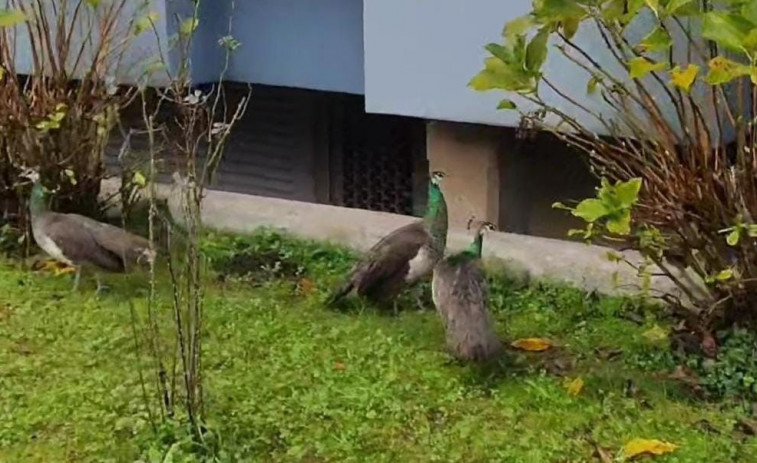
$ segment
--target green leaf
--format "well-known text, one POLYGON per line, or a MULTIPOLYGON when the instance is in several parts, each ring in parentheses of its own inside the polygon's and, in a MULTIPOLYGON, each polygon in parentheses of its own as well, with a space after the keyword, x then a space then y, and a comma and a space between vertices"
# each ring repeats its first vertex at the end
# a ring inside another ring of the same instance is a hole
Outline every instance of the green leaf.
POLYGON ((8 9, 0 9, 0 27, 10 27, 14 26, 19 23, 27 21, 27 18, 23 11, 16 9, 6 10, 8 9))
POLYGON ((624 210, 619 213, 615 215, 607 220, 606 225, 607 229, 612 233, 619 235, 628 235, 630 232, 631 214, 630 210, 624 210))
POLYGON ((184 20, 181 25, 179 30, 181 35, 188 36, 192 34, 197 28, 199 24, 199 18, 191 17, 184 20))
POLYGON ((741 13, 744 18, 749 21, 754 25, 757 26, 757 2, 753 1, 748 1, 742 6, 741 13))
POLYGON ((757 225, 752 224, 747 227, 747 232, 750 238, 757 238, 757 225))
POLYGON ((601 15, 604 20, 611 23, 617 22, 624 26, 631 22, 637 15, 641 9, 645 4, 645 0, 611 0, 604 5, 601 15))
POLYGON ((601 79, 600 78, 596 76, 592 76, 589 80, 587 84, 587 94, 591 95, 595 93, 597 89, 598 85, 601 81, 601 79))
POLYGON ((153 25, 157 22, 159 18, 159 14, 155 12, 151 12, 146 15, 140 18, 135 21, 135 34, 139 35, 145 31, 153 28, 153 25))
POLYGON ((500 102, 497 107, 498 110, 513 110, 517 109, 517 105, 511 100, 505 99, 501 101, 500 102))
POLYGON ((740 238, 740 234, 741 232, 740 227, 734 227, 734 228, 727 236, 726 241, 729 246, 736 246, 738 243, 740 238))
POLYGON ((101 0, 86 0, 86 3, 91 7, 94 9, 98 8, 101 2, 101 0))
POLYGON ((504 62, 511 62, 514 58, 511 50, 506 47, 499 44, 493 43, 485 45, 485 49, 494 56, 504 62))
POLYGON ((715 280, 723 282, 729 280, 734 277, 734 273, 733 269, 729 268, 721 271, 715 276, 715 280))
POLYGON ((511 40, 518 35, 522 35, 526 33, 535 25, 531 16, 530 15, 526 15, 517 18, 507 23, 503 29, 502 34, 506 39, 511 40))
POLYGON ((683 7, 691 3, 694 0, 671 0, 668 4, 666 8, 666 13, 669 15, 675 15, 676 12, 683 7))
POLYGON ((640 191, 642 184, 642 178, 635 178, 623 183, 618 183, 615 187, 616 196, 619 202, 622 207, 629 207, 635 204, 638 198, 638 194, 640 191))
POLYGON ((487 58, 485 61, 485 69, 472 78, 468 85, 476 91, 485 91, 495 89, 499 89, 524 93, 531 92, 535 88, 535 84, 531 76, 520 66, 515 62, 508 64, 497 58, 487 58))
POLYGON ((663 62, 655 62, 643 57, 636 57, 629 61, 629 76, 633 79, 638 79, 643 77, 652 72, 665 69, 668 66, 663 62))
POLYGON ((688 93, 690 90, 700 70, 699 66, 691 63, 685 70, 677 66, 671 71, 671 79, 670 84, 688 93))
POLYGON ((581 18, 577 17, 566 18, 564 21, 563 19, 562 25, 563 33, 568 40, 572 39, 576 34, 579 28, 581 22, 581 18))
POLYGON ((536 18, 544 22, 550 22, 555 23, 563 21, 567 18, 584 17, 586 13, 584 9, 574 0, 537 0, 533 2, 534 8, 533 13, 536 18))
POLYGON ((658 52, 670 49, 673 43, 672 39, 666 30, 661 27, 658 27, 648 34, 636 48, 641 52, 658 52))
POLYGON ((705 79, 706 82, 711 85, 722 85, 742 76, 749 75, 750 71, 749 67, 733 61, 721 56, 719 56, 712 59, 709 63, 709 71, 705 79))
POLYGON ((659 17, 659 0, 645 0, 646 5, 652 10, 655 15, 655 16, 659 17))
POLYGON ((142 173, 138 171, 135 171, 133 175, 132 182, 136 185, 142 188, 146 187, 146 179, 142 173))
POLYGON ((757 50, 757 28, 751 30, 745 38, 743 42, 745 48, 752 51, 757 50))
POLYGON ((702 29, 702 36, 706 39, 712 40, 719 45, 736 52, 742 52, 744 47, 744 42, 753 25, 748 21, 744 17, 720 11, 710 11, 704 15, 704 19, 702 29))
POLYGON ((608 211, 600 199, 590 198, 580 202, 572 212, 573 215, 582 219, 588 222, 593 222, 607 215, 609 211, 608 211))
POLYGON ((526 69, 532 72, 538 72, 545 61, 547 56, 547 45, 549 37, 549 32, 548 28, 544 27, 537 33, 528 45, 526 51, 526 69))
POLYGON ((551 207, 554 209, 565 210, 572 211, 573 209, 560 202, 554 202, 551 207))

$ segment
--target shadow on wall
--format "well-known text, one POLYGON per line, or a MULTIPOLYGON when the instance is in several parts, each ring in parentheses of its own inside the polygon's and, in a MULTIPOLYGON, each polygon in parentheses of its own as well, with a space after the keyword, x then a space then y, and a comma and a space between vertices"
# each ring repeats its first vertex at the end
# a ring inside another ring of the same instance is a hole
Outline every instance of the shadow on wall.
POLYGON ((558 201, 568 203, 586 198, 594 195, 594 189, 598 182, 591 173, 581 153, 547 133, 540 133, 533 138, 523 139, 516 139, 514 130, 508 130, 500 149, 501 156, 500 223, 503 231, 551 238, 566 239, 568 230, 583 227, 582 221, 571 216, 565 211, 552 209, 552 204, 558 201))

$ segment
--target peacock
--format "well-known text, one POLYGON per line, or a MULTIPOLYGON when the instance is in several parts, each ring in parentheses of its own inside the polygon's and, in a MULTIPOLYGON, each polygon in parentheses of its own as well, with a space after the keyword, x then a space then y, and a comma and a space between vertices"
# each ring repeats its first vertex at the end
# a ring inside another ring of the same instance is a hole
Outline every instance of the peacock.
POLYGON ((99 271, 122 273, 128 271, 132 265, 150 263, 156 256, 148 240, 119 228, 81 215, 57 213, 49 210, 48 203, 48 191, 41 183, 36 173, 26 174, 34 181, 29 202, 31 216, 32 234, 38 246, 52 258, 75 268, 74 290, 78 289, 83 266, 94 271, 98 293, 104 288, 99 277, 99 271))
POLYGON ((405 285, 410 285, 430 275, 438 261, 443 257, 446 244, 448 224, 447 206, 440 185, 445 176, 444 172, 437 171, 432 173, 429 185, 427 210, 424 219, 399 228, 383 238, 372 247, 367 254, 351 271, 343 284, 330 297, 328 303, 333 304, 354 291, 360 296, 379 304, 393 302, 395 311, 397 310, 395 298, 405 285))
POLYGON ((484 361, 493 357, 501 351, 502 345, 494 330, 492 320, 488 310, 488 288, 481 264, 482 245, 484 232, 496 229, 490 222, 484 222, 477 229, 474 240, 466 250, 447 257, 434 268, 432 282, 432 299, 441 318, 445 329, 447 347, 456 358, 468 361, 484 361))

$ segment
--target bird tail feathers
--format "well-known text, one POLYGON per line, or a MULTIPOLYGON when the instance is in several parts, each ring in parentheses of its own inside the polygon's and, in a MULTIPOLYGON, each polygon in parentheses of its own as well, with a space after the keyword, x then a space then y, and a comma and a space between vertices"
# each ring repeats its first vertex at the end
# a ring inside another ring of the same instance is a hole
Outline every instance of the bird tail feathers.
POLYGON ((347 283, 341 285, 341 286, 331 293, 326 302, 326 306, 332 306, 337 303, 341 300, 348 294, 352 291, 354 285, 352 281, 348 281, 347 283))

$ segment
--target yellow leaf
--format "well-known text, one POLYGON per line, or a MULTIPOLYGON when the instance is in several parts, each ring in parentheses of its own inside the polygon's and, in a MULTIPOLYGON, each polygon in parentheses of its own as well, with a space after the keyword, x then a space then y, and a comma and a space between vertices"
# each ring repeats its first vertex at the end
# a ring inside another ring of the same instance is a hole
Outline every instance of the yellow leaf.
POLYGON ((526 338, 514 341, 511 346, 521 350, 536 352, 544 351, 554 346, 553 342, 547 339, 539 338, 526 338))
POLYGON ((183 21, 180 27, 180 34, 186 36, 191 35, 197 28, 199 24, 199 19, 191 17, 183 21))
POLYGON ((674 444, 653 439, 641 439, 637 438, 627 442, 623 448, 624 456, 627 458, 631 458, 642 455, 661 455, 673 452, 679 447, 674 444))
POLYGON ((648 330, 643 333, 644 337, 653 342, 657 342, 665 340, 668 338, 668 333, 662 328, 658 325, 655 326, 648 330))
POLYGON ((135 21, 135 34, 138 35, 147 30, 152 29, 154 25, 160 17, 158 13, 154 12, 149 12, 146 16, 142 17, 135 21))
POLYGON ((6 71, 5 70, 1 65, 0 68, 0 80, 2 80, 4 76, 6 71))
POLYGON ((671 71, 671 83, 672 85, 681 89, 686 92, 689 92, 700 70, 699 66, 692 64, 685 69, 682 69, 678 66, 671 71))
POLYGON ((132 182, 141 188, 144 188, 146 185, 146 178, 141 172, 137 171, 133 174, 132 182))
POLYGON ((582 390, 584 386, 584 381, 579 376, 568 383, 566 387, 569 395, 574 397, 579 395, 582 390))
POLYGON ((633 79, 638 79, 645 76, 651 72, 659 71, 664 69, 668 66, 663 62, 655 62, 643 57, 637 57, 632 59, 628 62, 629 70, 629 76, 633 79))
POLYGON ((15 26, 16 24, 27 21, 27 17, 22 10, 18 9, 6 10, 8 9, 0 9, 0 28, 9 27, 15 26))

